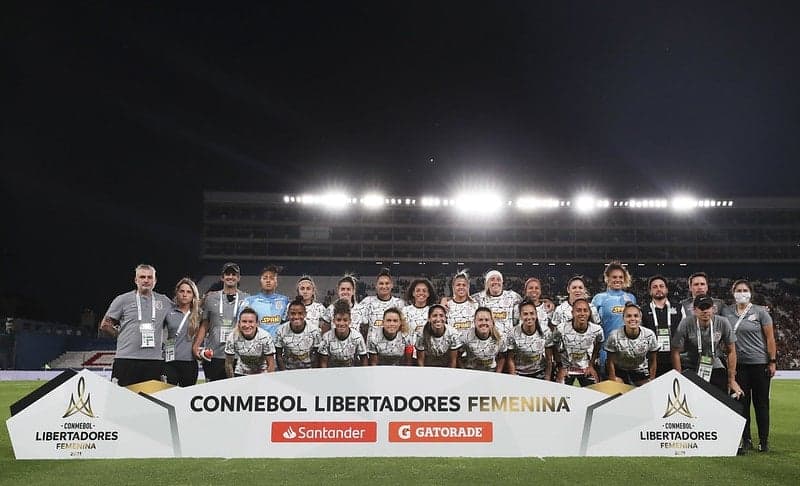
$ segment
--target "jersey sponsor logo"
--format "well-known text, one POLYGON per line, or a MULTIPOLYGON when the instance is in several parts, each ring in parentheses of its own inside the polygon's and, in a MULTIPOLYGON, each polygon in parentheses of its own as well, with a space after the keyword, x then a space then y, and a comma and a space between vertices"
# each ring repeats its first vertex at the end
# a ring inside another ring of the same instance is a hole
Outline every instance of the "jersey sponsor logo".
POLYGON ((271 442, 276 443, 289 443, 293 442, 306 443, 312 443, 335 442, 339 443, 356 442, 377 442, 377 422, 273 422, 271 429, 271 442))
POLYGON ((277 324, 281 323, 281 316, 277 315, 275 316, 266 316, 262 317, 261 322, 261 323, 266 324, 277 324))
POLYGON ((503 311, 499 311, 497 312, 493 312, 493 318, 496 320, 505 320, 507 317, 507 312, 503 311))
POLYGON ((612 306, 611 312, 615 314, 622 314, 624 311, 625 306, 616 305, 618 306, 612 306))
POLYGON ((389 422, 389 441, 414 443, 425 442, 475 442, 488 443, 493 442, 493 422, 389 422))
POLYGON ((380 320, 375 320, 374 325, 376 327, 382 327, 383 325, 383 321, 382 319, 380 320))

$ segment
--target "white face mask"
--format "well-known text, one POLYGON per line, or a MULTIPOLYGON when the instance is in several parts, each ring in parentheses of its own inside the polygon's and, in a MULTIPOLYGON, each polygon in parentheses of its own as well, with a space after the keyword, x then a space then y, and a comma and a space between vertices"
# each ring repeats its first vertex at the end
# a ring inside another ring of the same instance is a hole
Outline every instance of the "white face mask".
POLYGON ((749 292, 738 292, 733 294, 737 304, 746 304, 750 302, 751 298, 751 293, 749 292))

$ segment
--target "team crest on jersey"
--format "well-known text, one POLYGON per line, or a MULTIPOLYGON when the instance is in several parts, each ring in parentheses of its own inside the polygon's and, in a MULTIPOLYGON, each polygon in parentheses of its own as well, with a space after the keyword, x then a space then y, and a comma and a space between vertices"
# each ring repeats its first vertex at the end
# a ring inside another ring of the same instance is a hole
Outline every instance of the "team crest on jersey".
POLYGON ((159 300, 155 300, 154 303, 154 305, 155 309, 160 310, 164 309, 163 308, 163 302, 159 300))

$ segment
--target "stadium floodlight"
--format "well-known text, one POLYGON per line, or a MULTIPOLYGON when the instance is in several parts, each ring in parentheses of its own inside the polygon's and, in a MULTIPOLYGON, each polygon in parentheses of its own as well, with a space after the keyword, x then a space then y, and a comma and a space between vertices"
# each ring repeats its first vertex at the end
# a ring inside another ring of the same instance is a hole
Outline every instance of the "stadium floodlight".
POLYGON ((424 196, 421 200, 421 205, 424 207, 438 207, 442 205, 442 202, 440 198, 436 197, 432 197, 424 196))
POLYGON ((385 199, 383 195, 375 193, 370 193, 364 195, 361 199, 361 203, 365 208, 370 209, 378 209, 383 207, 385 203, 385 199))
POLYGON ((517 207, 522 210, 547 209, 551 209, 559 207, 559 200, 552 198, 543 198, 528 196, 522 196, 517 199, 516 204, 517 207))
POLYGON ((290 196, 288 195, 284 195, 283 198, 283 202, 288 204, 290 201, 290 196))
POLYGON ((477 192, 473 193, 463 193, 455 197, 451 205, 455 207, 457 211, 471 216, 478 215, 488 215, 498 212, 503 206, 503 198, 499 194, 488 192, 477 192))
POLYGON ((574 207, 576 211, 583 213, 588 213, 593 211, 598 208, 606 208, 610 206, 609 200, 605 199, 597 199, 591 195, 579 195, 575 200, 574 207))
POLYGON ((690 211, 698 206, 698 202, 695 198, 687 196, 677 196, 672 198, 671 204, 671 208, 675 211, 690 211))
POLYGON ((350 202, 350 197, 344 193, 330 192, 322 195, 317 198, 317 202, 326 209, 333 210, 340 210, 346 208, 350 202))

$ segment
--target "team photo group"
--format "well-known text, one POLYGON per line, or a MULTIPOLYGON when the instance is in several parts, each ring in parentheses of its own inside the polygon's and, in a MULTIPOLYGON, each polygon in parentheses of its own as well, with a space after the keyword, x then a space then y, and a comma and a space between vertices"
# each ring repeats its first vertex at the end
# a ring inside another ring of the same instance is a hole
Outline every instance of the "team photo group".
POLYGON ((238 288, 242 273, 237 263, 224 264, 218 288, 201 295, 194 281, 185 277, 176 284, 172 298, 155 292, 156 268, 143 264, 135 267, 135 290, 116 296, 100 323, 100 331, 118 340, 111 379, 122 386, 156 379, 178 386, 196 385, 201 365, 207 381, 294 369, 386 365, 456 367, 587 386, 606 379, 638 387, 673 369, 694 371, 698 376, 744 403, 748 421, 742 439, 743 450, 753 448, 749 423, 750 403, 755 410, 761 451, 768 451, 770 381, 776 371, 776 345, 772 320, 766 307, 753 304, 753 287, 747 280, 736 280, 730 288, 730 303, 710 296, 708 276, 701 272, 688 276, 689 296, 679 302, 670 302, 667 278, 658 275, 648 278, 646 297, 630 294, 631 275, 623 264, 612 260, 603 271, 605 290, 590 297, 586 280, 579 275, 568 279, 562 303, 543 294, 541 279, 532 276, 524 282, 524 295, 505 288, 502 272, 491 270, 483 276, 483 291, 470 294, 470 276, 464 271, 451 276, 449 296, 437 295, 434 285, 426 278, 412 279, 403 298, 393 295, 395 280, 385 268, 374 279, 374 294, 357 301, 358 280, 349 274, 339 279, 328 307, 317 300, 318 290, 312 277, 302 276, 296 283, 296 297, 278 294, 279 267, 267 265, 260 274, 260 292, 250 296, 238 288))

